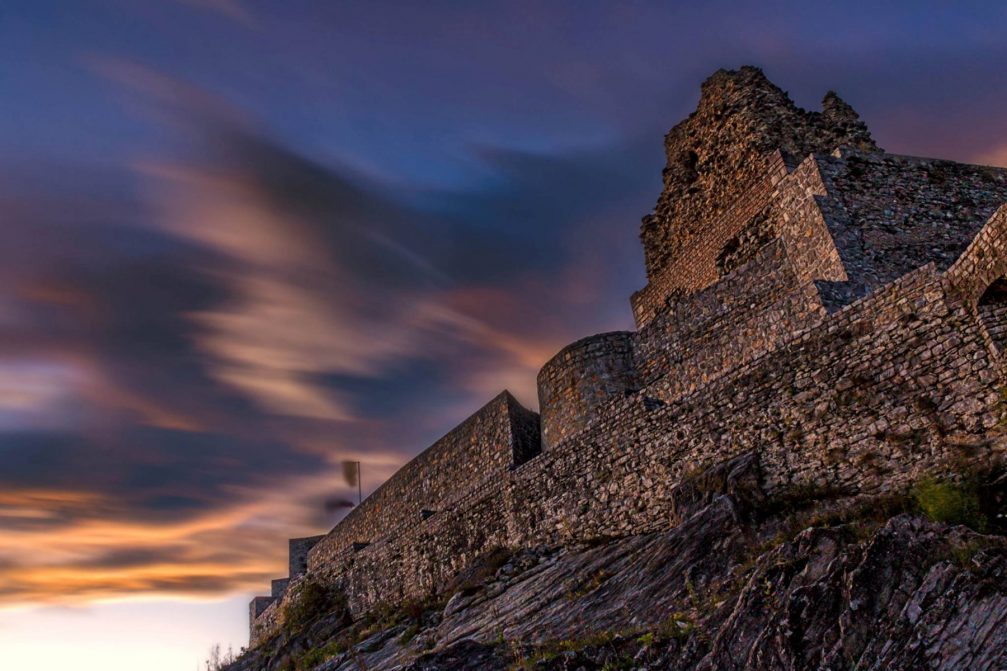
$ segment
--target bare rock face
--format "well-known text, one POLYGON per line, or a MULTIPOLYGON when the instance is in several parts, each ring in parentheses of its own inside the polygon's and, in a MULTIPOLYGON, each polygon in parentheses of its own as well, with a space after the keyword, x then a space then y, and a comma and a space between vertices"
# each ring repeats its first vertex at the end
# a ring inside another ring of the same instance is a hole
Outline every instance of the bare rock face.
POLYGON ((663 174, 664 187, 653 213, 644 217, 641 229, 648 278, 652 278, 704 231, 705 225, 719 216, 764 173, 764 156, 778 149, 789 164, 794 165, 810 153, 829 153, 843 144, 865 151, 879 151, 866 126, 852 108, 831 91, 824 98, 821 112, 807 111, 796 106, 786 93, 768 80, 760 69, 747 66, 735 71, 720 70, 704 82, 696 111, 672 129, 665 138, 667 164, 663 174))
POLYGON ((826 669, 1007 669, 1007 538, 980 534, 961 526, 940 525, 915 514, 881 515, 876 509, 808 493, 806 500, 769 501, 760 493, 757 458, 745 455, 696 475, 677 495, 680 524, 672 530, 575 547, 526 549, 505 557, 495 553, 488 566, 467 572, 454 593, 422 605, 392 607, 384 621, 369 620, 350 624, 342 611, 321 615, 301 632, 287 632, 243 657, 229 671, 349 671, 353 669, 416 671, 466 671, 521 668, 550 670, 653 669, 737 670, 826 669))

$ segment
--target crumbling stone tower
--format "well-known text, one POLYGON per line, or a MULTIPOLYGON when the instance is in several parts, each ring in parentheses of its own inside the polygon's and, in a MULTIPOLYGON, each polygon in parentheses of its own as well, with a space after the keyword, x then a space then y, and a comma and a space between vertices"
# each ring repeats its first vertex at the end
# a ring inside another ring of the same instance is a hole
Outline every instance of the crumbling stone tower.
POLYGON ((675 285, 686 289, 711 280, 710 269, 699 265, 684 265, 690 255, 707 256, 718 244, 708 236, 718 221, 734 207, 740 198, 757 185, 769 180, 778 157, 791 169, 809 154, 830 152, 841 145, 868 151, 878 150, 867 128, 855 112, 832 91, 824 97, 822 112, 808 112, 799 108, 756 67, 744 67, 735 72, 719 71, 703 83, 698 109, 669 132, 664 140, 667 164, 663 172, 664 188, 653 213, 644 218, 641 232, 648 278, 651 282, 668 274, 675 275, 675 285))
POLYGON ((1003 436, 1007 291, 1007 170, 889 154, 879 149, 855 111, 831 92, 818 113, 800 109, 756 68, 717 72, 703 84, 698 110, 667 134, 663 193, 641 229, 649 283, 630 299, 638 330, 590 336, 568 346, 544 365, 538 377, 540 413, 530 412, 505 391, 401 469, 325 536, 291 542, 291 581, 274 580, 272 595, 253 600, 250 616, 253 646, 269 637, 283 623, 284 605, 310 579, 341 588, 357 615, 381 603, 437 593, 476 559, 493 548, 566 544, 664 529, 681 521, 677 501, 686 473, 743 455, 758 466, 761 490, 767 497, 813 485, 852 499, 869 499, 906 487, 924 474, 1003 460, 1007 450, 1003 436))

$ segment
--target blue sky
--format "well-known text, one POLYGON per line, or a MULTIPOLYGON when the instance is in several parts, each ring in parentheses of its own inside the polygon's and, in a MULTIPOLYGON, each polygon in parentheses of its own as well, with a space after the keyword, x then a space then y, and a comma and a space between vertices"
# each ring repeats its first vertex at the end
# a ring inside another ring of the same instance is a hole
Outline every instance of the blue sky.
POLYGON ((534 373, 561 346, 590 333, 632 326, 627 296, 645 283, 637 226, 659 195, 663 133, 694 108, 701 81, 718 68, 757 64, 801 105, 815 109, 830 88, 858 109, 883 147, 896 152, 1007 165, 1007 10, 1002 3, 922 3, 416 2, 200 0, 4 1, 0 13, 0 586, 0 668, 32 668, 133 669, 148 650, 147 670, 191 668, 214 642, 243 644, 247 598, 284 572, 285 538, 322 532, 337 521, 324 503, 348 495, 337 473, 341 459, 361 459, 368 490, 504 387, 534 407, 534 373))

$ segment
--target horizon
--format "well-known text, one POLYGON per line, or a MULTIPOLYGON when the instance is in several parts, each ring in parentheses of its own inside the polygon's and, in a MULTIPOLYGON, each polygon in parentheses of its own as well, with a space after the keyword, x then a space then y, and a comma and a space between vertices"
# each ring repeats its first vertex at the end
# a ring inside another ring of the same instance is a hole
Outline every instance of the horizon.
POLYGON ((247 642, 247 601, 286 572, 286 539, 325 533, 345 514, 326 504, 357 496, 341 477, 342 460, 361 461, 365 497, 406 462, 504 389, 534 409, 536 372, 561 347, 593 333, 633 327, 629 295, 646 284, 638 226, 660 194, 664 133, 694 110, 701 82, 718 69, 757 65, 801 107, 817 110, 826 91, 834 90, 858 112, 883 150, 1007 167, 1007 75, 1002 69, 1007 9, 998 4, 892 3, 880 9, 820 9, 797 3, 726 5, 676 9, 662 4, 488 3, 475 8, 449 3, 348 3, 340 6, 231 0, 174 0, 142 5, 114 0, 72 6, 16 0, 0 10, 0 70, 5 114, 0 115, 0 200, 3 216, 0 382, 0 585, 0 662, 17 668, 192 669, 215 643, 236 651, 247 642))

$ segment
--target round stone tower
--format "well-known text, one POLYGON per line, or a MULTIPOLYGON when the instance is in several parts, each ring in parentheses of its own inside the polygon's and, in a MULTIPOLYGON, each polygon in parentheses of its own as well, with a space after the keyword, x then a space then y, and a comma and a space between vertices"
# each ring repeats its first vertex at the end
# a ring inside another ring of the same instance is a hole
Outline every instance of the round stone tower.
POLYGON ((537 377, 542 431, 542 449, 546 450, 584 429, 600 407, 612 399, 622 397, 638 389, 638 378, 633 361, 633 332, 610 332, 584 338, 566 347, 543 366, 537 377))

